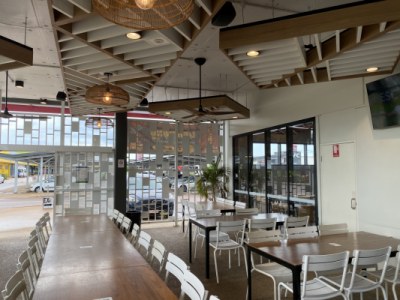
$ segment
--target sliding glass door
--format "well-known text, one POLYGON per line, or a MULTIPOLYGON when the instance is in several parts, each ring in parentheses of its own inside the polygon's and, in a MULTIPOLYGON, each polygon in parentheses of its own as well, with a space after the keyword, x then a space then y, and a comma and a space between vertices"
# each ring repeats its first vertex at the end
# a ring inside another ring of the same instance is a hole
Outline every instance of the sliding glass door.
POLYGON ((260 211, 285 213, 294 216, 310 215, 310 223, 316 223, 316 187, 315 130, 314 119, 306 120, 240 135, 233 138, 234 174, 234 200, 244 202, 250 207, 257 207, 260 211))

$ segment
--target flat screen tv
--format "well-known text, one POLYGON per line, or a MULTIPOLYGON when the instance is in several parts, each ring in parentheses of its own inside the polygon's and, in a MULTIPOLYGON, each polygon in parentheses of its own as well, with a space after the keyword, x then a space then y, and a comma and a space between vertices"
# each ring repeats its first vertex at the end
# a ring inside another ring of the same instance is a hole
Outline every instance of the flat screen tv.
POLYGON ((366 84, 373 128, 376 129, 381 129, 396 126, 400 126, 400 73, 366 84))

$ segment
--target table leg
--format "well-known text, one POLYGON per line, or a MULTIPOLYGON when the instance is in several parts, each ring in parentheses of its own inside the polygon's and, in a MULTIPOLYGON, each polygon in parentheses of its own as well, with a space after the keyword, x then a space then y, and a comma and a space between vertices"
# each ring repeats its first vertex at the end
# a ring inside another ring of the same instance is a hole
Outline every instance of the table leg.
POLYGON ((247 288, 247 296, 248 294, 247 300, 251 300, 252 298, 252 289, 251 272, 252 267, 251 258, 251 251, 248 246, 247 248, 246 246, 247 250, 247 279, 248 283, 247 288))
POLYGON ((301 276, 301 266, 300 268, 296 268, 292 269, 293 283, 293 299, 296 300, 300 299, 301 297, 301 276))
POLYGON ((206 274, 206 278, 209 279, 210 277, 209 272, 210 274, 209 268, 210 270, 209 255, 209 251, 210 233, 211 229, 205 229, 205 257, 206 269, 205 267, 206 274))
POLYGON ((189 261, 191 264, 192 260, 192 223, 189 219, 189 229, 188 227, 189 233, 189 261))

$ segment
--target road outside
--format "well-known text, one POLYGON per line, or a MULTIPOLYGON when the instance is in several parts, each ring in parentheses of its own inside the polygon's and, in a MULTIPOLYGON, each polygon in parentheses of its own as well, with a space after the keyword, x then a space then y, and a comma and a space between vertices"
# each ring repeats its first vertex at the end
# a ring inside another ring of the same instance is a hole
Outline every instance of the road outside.
MULTIPOLYGON (((43 209, 42 206, 43 197, 53 197, 53 193, 35 193, 29 191, 29 186, 26 186, 27 178, 18 178, 18 193, 14 193, 14 178, 10 178, 0 185, 0 237, 17 236, 23 235, 27 236, 34 227, 39 218, 46 212, 48 211, 52 217, 52 209, 43 209)), ((29 184, 33 183, 34 181, 30 179, 29 184)))

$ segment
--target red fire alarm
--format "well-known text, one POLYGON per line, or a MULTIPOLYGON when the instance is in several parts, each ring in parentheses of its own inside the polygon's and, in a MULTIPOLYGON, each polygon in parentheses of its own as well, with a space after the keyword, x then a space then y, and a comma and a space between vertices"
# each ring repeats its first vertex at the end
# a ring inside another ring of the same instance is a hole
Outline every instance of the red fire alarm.
POLYGON ((333 157, 339 157, 340 155, 340 151, 339 144, 333 144, 332 147, 332 151, 333 157))

